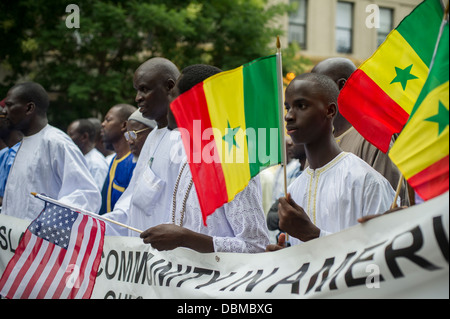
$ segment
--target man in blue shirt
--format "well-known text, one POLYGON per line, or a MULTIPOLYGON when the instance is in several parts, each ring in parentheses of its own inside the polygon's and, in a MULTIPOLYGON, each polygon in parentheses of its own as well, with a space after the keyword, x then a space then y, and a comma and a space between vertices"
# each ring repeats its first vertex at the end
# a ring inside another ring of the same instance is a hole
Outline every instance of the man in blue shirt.
POLYGON ((0 207, 2 206, 2 202, 6 185, 7 179, 16 154, 21 142, 23 135, 20 131, 14 129, 10 129, 6 123, 4 99, 0 103, 0 140, 7 146, 0 150, 0 207))
POLYGON ((101 132, 103 142, 107 148, 115 150, 116 155, 111 162, 109 169, 102 191, 102 206, 100 210, 100 214, 104 214, 113 210, 116 202, 128 186, 132 176, 136 163, 133 159, 133 154, 131 153, 129 145, 123 134, 127 131, 127 121, 130 115, 138 109, 134 106, 126 104, 119 104, 112 107, 107 113, 102 124, 102 128, 101 132))

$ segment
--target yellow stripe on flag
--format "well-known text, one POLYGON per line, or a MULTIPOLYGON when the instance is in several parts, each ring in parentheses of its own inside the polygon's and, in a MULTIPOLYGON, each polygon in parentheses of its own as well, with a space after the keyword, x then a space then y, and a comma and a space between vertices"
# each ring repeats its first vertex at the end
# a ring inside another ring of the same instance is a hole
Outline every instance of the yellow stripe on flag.
POLYGON ((211 122, 214 132, 214 136, 222 166, 224 174, 229 201, 232 200, 235 194, 244 189, 251 177, 250 175, 248 149, 247 142, 245 135, 246 128, 245 119, 243 76, 242 67, 229 71, 220 73, 204 81, 204 90, 211 122))
POLYGON ((448 124, 441 132, 438 123, 429 120, 442 112, 442 104, 448 112, 449 106, 449 82, 447 81, 429 93, 413 116, 412 116, 393 146, 389 153, 390 158, 398 167, 406 179, 410 178, 446 156, 449 155, 449 128, 448 124))
POLYGON ((385 41, 374 54, 371 58, 360 67, 383 91, 409 114, 410 114, 420 92, 427 78, 428 72, 428 68, 425 64, 405 39, 401 35, 397 30, 393 30, 385 41))

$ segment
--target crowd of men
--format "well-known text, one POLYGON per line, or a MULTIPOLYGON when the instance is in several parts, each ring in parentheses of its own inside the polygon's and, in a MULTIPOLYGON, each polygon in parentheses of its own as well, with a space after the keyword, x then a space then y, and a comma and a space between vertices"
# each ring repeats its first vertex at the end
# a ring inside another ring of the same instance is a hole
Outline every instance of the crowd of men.
MULTIPOLYGON (((158 57, 147 60, 136 69, 133 80, 136 105, 120 104, 112 106, 101 121, 88 117, 72 121, 65 132, 49 124, 47 113, 50 101, 46 90, 36 82, 23 82, 11 87, 1 105, 0 140, 3 144, 0 153, 0 197, 1 213, 32 221, 43 210, 45 203, 30 194, 35 191, 69 205, 100 214, 126 225, 142 230, 141 233, 107 222, 106 235, 138 236, 157 250, 169 250, 178 247, 185 247, 201 252, 227 252, 254 253, 276 250, 340 231, 356 224, 368 216, 382 214, 391 210, 400 176, 399 171, 386 155, 366 141, 339 112, 337 101, 340 90, 356 68, 350 60, 342 58, 331 58, 318 63, 310 72, 299 75, 290 82, 285 92, 285 119, 289 159, 287 168, 288 194, 282 192, 282 169, 278 167, 267 169, 252 179, 246 187, 233 200, 219 208, 207 218, 207 227, 203 223, 201 211, 179 130, 170 108, 171 101, 197 84, 223 71, 216 67, 202 64, 191 65, 180 71, 176 65, 168 59, 158 57), (287 244, 285 233, 289 235, 287 244)), ((408 206, 415 203, 407 184, 403 182, 397 206, 408 206)))

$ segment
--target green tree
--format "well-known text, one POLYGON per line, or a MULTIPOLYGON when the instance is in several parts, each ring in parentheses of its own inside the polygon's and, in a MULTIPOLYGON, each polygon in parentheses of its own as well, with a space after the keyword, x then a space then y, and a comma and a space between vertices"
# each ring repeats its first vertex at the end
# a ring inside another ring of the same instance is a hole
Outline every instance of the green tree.
MULTIPOLYGON (((0 86, 0 96, 5 96, 8 89, 20 79, 30 79, 41 83, 51 95, 52 101, 49 112, 49 117, 52 124, 64 129, 69 122, 75 118, 95 116, 102 117, 111 106, 118 103, 134 103, 135 90, 132 85, 133 71, 145 60, 154 56, 163 56, 173 61, 181 68, 194 63, 208 63, 227 70, 262 56, 274 53, 276 35, 282 34, 278 21, 288 10, 288 6, 283 4, 269 5, 267 0, 205 0, 93 1, 82 0, 76 1, 79 11, 80 28, 67 28, 66 21, 71 22, 72 12, 66 12, 66 6, 75 1, 51 0, 0 1, 2 16, 0 23, 0 64, 7 74, 0 86)), ((296 60, 288 57, 286 64, 295 64, 296 60)))

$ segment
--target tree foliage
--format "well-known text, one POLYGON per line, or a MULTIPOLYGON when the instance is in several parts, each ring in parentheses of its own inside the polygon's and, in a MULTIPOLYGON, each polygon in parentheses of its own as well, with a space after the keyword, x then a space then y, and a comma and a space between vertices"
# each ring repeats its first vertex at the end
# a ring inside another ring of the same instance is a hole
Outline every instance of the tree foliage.
MULTIPOLYGON (((8 89, 20 79, 29 79, 41 83, 51 95, 52 101, 49 112, 50 121, 55 125, 63 128, 73 119, 82 117, 103 116, 112 105, 119 103, 134 103, 135 90, 132 85, 133 71, 147 59, 154 56, 163 56, 173 61, 180 69, 193 63, 205 63, 214 65, 226 70, 236 67, 261 56, 275 53, 276 35, 282 34, 278 20, 289 10, 288 6, 283 4, 269 5, 267 0, 202 0, 94 1, 80 0, 75 3, 79 6, 80 28, 67 28, 66 22, 72 12, 66 12, 66 7, 71 1, 53 0, 0 1, 2 16, 0 23, 0 64, 7 74, 0 86, 0 96, 5 96, 8 89)), ((295 69, 295 59, 287 57, 286 61, 295 69)))

